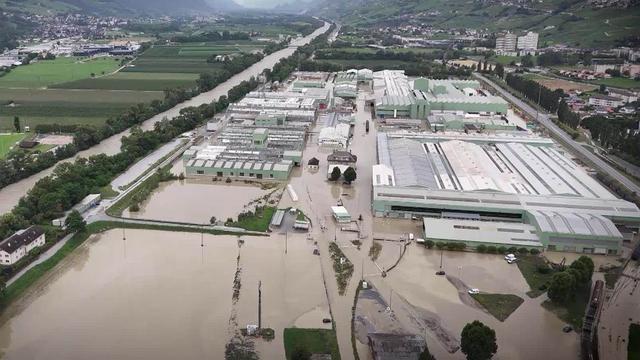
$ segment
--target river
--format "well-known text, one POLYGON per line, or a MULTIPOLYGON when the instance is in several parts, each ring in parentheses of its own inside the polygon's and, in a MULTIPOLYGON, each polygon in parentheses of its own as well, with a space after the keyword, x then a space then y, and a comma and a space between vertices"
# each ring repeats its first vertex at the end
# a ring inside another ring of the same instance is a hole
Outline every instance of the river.
MULTIPOLYGON (((272 69, 274 65, 284 58, 291 56, 299 46, 307 44, 316 37, 327 31, 331 24, 325 22, 324 26, 305 37, 293 40, 290 46, 265 57, 260 61, 211 90, 201 94, 147 120, 141 126, 144 130, 152 129, 154 124, 166 117, 170 119, 176 117, 182 109, 193 106, 198 106, 216 101, 220 97, 227 94, 230 89, 244 81, 257 76, 266 69, 272 69)), ((34 186, 36 182, 52 173, 55 167, 54 166, 8 186, 0 190, 0 214, 6 213, 16 206, 21 198, 34 186)), ((121 137, 129 135, 129 129, 104 140, 99 144, 89 149, 80 152, 74 157, 63 161, 68 162, 80 157, 87 157, 98 154, 114 155, 120 151, 121 137)))

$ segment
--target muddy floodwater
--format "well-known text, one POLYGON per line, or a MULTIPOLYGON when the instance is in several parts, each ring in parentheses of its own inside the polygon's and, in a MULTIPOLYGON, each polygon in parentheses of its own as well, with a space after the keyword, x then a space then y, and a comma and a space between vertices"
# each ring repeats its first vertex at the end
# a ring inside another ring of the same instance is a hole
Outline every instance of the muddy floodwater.
POLYGON ((191 223, 208 223, 213 215, 219 220, 224 221, 230 217, 236 219, 238 214, 251 202, 268 194, 274 190, 263 190, 257 186, 239 183, 225 184, 214 184, 204 181, 187 180, 183 181, 173 181, 161 183, 158 189, 153 192, 149 198, 140 205, 140 212, 130 212, 126 209, 123 214, 125 217, 191 223))
POLYGON ((224 358, 224 349, 232 334, 249 323, 257 323, 257 283, 262 280, 263 304, 263 326, 273 328, 277 334, 274 341, 253 340, 262 359, 284 359, 283 328, 297 324, 320 328, 322 317, 328 317, 328 307, 322 283, 318 257, 312 254, 313 245, 301 236, 289 236, 286 255, 284 240, 278 237, 242 237, 245 243, 239 246, 237 236, 205 236, 202 248, 200 234, 126 230, 126 241, 122 240, 122 230, 113 230, 93 237, 33 286, 2 315, 0 331, 0 352, 8 359, 218 359, 224 358), (234 277, 238 268, 241 285, 238 300, 232 300, 234 277))
MULTIPOLYGON (((532 300, 526 294, 529 288, 516 265, 507 264, 500 256, 496 255, 443 251, 443 267, 449 276, 460 279, 468 286, 489 293, 515 294, 524 299, 524 303, 502 323, 482 310, 464 303, 460 298, 458 291, 446 277, 433 275, 440 265, 440 251, 427 249, 413 244, 408 249, 398 266, 388 273, 386 280, 371 279, 376 286, 383 286, 380 291, 387 302, 390 295, 389 285, 396 296, 401 296, 419 311, 437 315, 444 330, 459 337, 464 325, 474 319, 478 319, 495 330, 499 347, 496 359, 532 360, 537 359, 576 359, 579 351, 578 337, 574 332, 566 334, 561 331, 565 324, 553 314, 541 307, 540 303, 546 299, 546 294, 532 300)), ((464 355, 459 351, 454 354, 449 354, 430 330, 427 339, 430 350, 439 359, 444 358, 464 359, 464 355)), ((398 244, 385 242, 379 261, 388 264, 396 261, 398 256, 398 244)))

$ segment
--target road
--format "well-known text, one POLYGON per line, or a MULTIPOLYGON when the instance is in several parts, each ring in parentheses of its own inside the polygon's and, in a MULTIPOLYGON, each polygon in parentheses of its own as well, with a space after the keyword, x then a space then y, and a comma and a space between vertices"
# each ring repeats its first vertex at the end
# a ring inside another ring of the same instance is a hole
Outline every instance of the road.
POLYGON ((565 132, 551 120, 549 114, 542 112, 538 114, 537 110, 525 102, 516 97, 492 81, 480 74, 474 72, 473 76, 481 80, 495 89, 503 97, 533 118, 537 118, 538 122, 552 133, 553 136, 572 152, 598 171, 614 178, 631 191, 640 194, 640 187, 616 169, 585 148, 578 142, 574 140, 565 132))

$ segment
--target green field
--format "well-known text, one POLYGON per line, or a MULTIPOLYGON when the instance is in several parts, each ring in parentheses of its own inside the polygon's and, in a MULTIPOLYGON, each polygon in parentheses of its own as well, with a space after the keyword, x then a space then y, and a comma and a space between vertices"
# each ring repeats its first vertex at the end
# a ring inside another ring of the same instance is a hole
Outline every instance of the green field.
MULTIPOLYGON (((383 50, 386 52, 401 53, 407 53, 411 52, 419 54, 430 53, 434 52, 439 51, 438 49, 426 48, 388 48, 383 50)), ((343 52, 351 53, 374 54, 382 49, 378 49, 369 47, 344 47, 346 48, 326 49, 322 50, 333 50, 343 52)))
POLYGON ((531 289, 527 294, 530 297, 534 298, 546 292, 546 285, 550 280, 553 275, 552 270, 545 274, 544 274, 539 271, 539 267, 548 267, 543 257, 531 255, 531 256, 521 256, 516 263, 523 276, 531 289))
POLYGON ((39 88, 62 82, 67 82, 86 78, 90 78, 92 73, 99 77, 103 73, 109 73, 115 71, 119 66, 121 60, 107 57, 87 59, 70 58, 59 58, 55 60, 41 60, 28 65, 18 67, 14 69, 8 74, 0 78, 0 88, 39 88))
POLYGON ((198 74, 184 73, 164 73, 142 72, 121 72, 104 77, 92 79, 86 79, 65 83, 54 85, 55 88, 78 89, 94 89, 117 90, 162 91, 169 88, 185 87, 183 88, 193 87, 199 76, 198 74))
POLYGON ((630 78, 614 77, 615 78, 604 79, 593 81, 593 83, 598 84, 602 84, 613 87, 629 89, 640 89, 640 82, 630 78))
MULTIPOLYGON (((0 133, 0 159, 5 157, 10 150, 12 146, 13 147, 27 135, 23 133, 12 133, 8 134, 0 133)), ((4 118, 0 118, 0 127, 4 127, 7 125, 13 126, 13 119, 4 118)))
POLYGON ((312 354, 316 353, 321 354, 331 354, 333 360, 340 360, 340 355, 336 335, 334 330, 322 329, 312 329, 290 328, 286 328, 283 335, 286 359, 289 360, 292 358, 292 354, 298 349, 304 349, 312 354))
POLYGON ((504 322, 524 301, 523 299, 515 295, 509 294, 486 294, 482 293, 472 295, 472 297, 492 315, 501 322, 504 322))
MULTIPOLYGON (((39 124, 51 123, 68 124, 80 124, 101 125, 107 118, 120 114, 132 106, 139 103, 146 103, 156 99, 162 99, 164 95, 161 91, 150 92, 130 91, 86 90, 51 89, 0 89, 0 119, 11 119, 15 116, 19 116, 23 126, 28 125, 33 128, 39 124), (12 101, 12 105, 7 104, 12 101)), ((0 131, 5 131, 13 129, 13 121, 1 121, 0 126, 0 131)))
POLYGON ((134 61, 132 65, 124 69, 124 72, 178 73, 184 73, 199 74, 205 72, 214 72, 220 68, 222 64, 216 63, 207 63, 207 57, 214 55, 222 55, 259 50, 263 48, 262 43, 253 44, 249 43, 237 44, 219 44, 215 45, 210 43, 186 43, 181 45, 161 46, 155 46, 147 50, 134 61))

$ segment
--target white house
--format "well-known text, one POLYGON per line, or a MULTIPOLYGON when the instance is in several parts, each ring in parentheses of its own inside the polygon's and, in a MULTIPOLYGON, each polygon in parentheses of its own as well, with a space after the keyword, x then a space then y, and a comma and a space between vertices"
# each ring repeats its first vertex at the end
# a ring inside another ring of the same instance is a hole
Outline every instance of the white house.
POLYGON ((589 98, 589 105, 596 106, 614 107, 618 107, 624 105, 624 101, 622 99, 615 97, 604 95, 595 95, 589 98))
POLYGON ((43 229, 38 226, 32 226, 26 229, 17 231, 17 232, 0 243, 0 264, 5 265, 11 265, 17 262, 35 248, 45 244, 45 234, 43 229))

